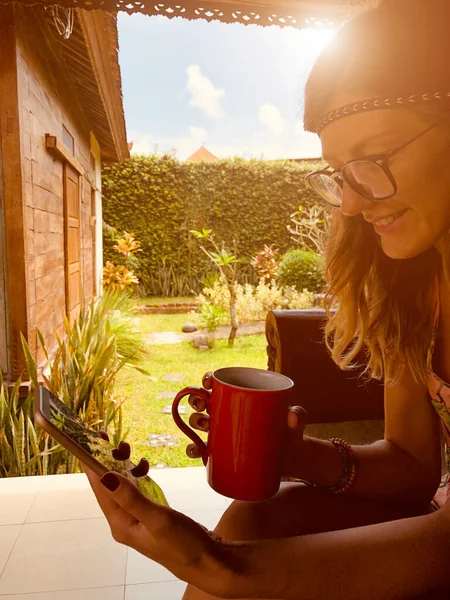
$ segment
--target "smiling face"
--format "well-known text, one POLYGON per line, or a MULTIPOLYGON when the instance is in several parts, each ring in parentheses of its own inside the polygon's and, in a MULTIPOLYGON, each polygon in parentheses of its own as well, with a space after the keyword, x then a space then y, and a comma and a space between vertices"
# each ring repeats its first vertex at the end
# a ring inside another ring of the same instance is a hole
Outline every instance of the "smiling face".
MULTIPOLYGON (((389 161, 390 169, 397 183, 397 194, 388 200, 375 202, 362 197, 345 182, 341 211, 346 216, 362 218, 373 225, 374 231, 380 238, 382 248, 386 255, 395 259, 412 258, 435 246, 439 248, 450 229, 450 141, 442 127, 438 126, 402 150, 389 161)), ((353 115, 330 124, 321 132, 322 154, 327 163, 335 170, 349 160, 390 152, 432 125, 429 118, 411 110, 389 109, 353 115)), ((333 105, 341 106, 347 103, 341 99, 333 105)))

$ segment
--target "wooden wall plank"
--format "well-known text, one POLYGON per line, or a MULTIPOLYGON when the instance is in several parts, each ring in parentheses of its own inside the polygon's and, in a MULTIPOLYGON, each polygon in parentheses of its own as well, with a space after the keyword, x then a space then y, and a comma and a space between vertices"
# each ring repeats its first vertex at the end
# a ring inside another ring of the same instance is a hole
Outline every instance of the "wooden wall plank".
POLYGON ((21 164, 22 163, 19 113, 17 66, 17 49, 14 16, 14 7, 3 5, 0 9, 0 133, 2 148, 6 259, 8 277, 7 288, 9 303, 9 332, 11 376, 15 377, 21 374, 25 367, 20 340, 20 331, 28 339, 27 298, 25 233, 25 212, 21 164))

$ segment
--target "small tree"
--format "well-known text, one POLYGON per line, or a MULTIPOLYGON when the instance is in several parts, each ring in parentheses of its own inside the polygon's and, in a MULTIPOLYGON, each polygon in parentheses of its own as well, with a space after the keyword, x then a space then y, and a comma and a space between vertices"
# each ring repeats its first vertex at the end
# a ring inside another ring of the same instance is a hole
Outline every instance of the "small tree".
POLYGON ((215 333, 218 327, 223 324, 224 320, 226 317, 227 311, 223 307, 213 303, 207 302, 203 302, 200 309, 200 316, 202 324, 207 330, 209 334, 209 348, 215 348, 215 333))
POLYGON ((331 219, 331 214, 327 207, 319 205, 313 205, 306 208, 302 206, 294 213, 290 217, 292 224, 286 227, 291 234, 292 240, 299 244, 301 248, 315 252, 322 256, 324 253, 328 229, 331 219))
POLYGON ((199 247, 216 267, 225 283, 230 294, 230 300, 229 309, 231 328, 230 334, 228 340, 228 347, 233 347, 238 327, 236 306, 237 298, 237 270, 238 260, 235 254, 233 254, 226 250, 223 243, 220 248, 215 239, 213 231, 208 229, 204 229, 201 231, 191 230, 190 232, 195 238, 199 240, 199 247), (205 248, 205 242, 209 245, 211 249, 205 248))

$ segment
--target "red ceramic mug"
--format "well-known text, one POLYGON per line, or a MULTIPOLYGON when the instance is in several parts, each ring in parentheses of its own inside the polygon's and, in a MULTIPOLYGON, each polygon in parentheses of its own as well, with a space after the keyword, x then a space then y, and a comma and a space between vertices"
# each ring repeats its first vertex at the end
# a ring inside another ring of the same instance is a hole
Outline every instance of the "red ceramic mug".
POLYGON ((215 491, 230 498, 249 501, 262 500, 272 497, 279 490, 281 475, 281 463, 285 440, 288 432, 287 417, 289 406, 289 392, 294 384, 289 378, 274 372, 251 368, 229 367, 216 370, 211 374, 212 384, 211 393, 203 388, 194 386, 185 388, 178 393, 172 405, 172 413, 175 423, 195 443, 194 452, 188 446, 188 456, 201 456, 207 470, 208 482, 215 491), (206 410, 210 418, 207 444, 181 419, 178 410, 179 403, 186 396, 199 397, 206 403, 206 410))

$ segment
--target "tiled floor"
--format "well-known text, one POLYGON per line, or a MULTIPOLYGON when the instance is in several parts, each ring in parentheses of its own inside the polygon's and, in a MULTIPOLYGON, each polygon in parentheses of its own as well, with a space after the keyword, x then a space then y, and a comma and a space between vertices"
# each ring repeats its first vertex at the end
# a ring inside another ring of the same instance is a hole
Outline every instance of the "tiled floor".
MULTIPOLYGON (((112 538, 107 524, 83 474, 44 477, 0 479, 0 600, 181 600, 185 585, 164 568, 134 551, 118 544, 112 538)), ((204 468, 153 470, 150 475, 162 486, 171 507, 184 512, 212 530, 230 501, 214 492, 207 484, 204 468)))

